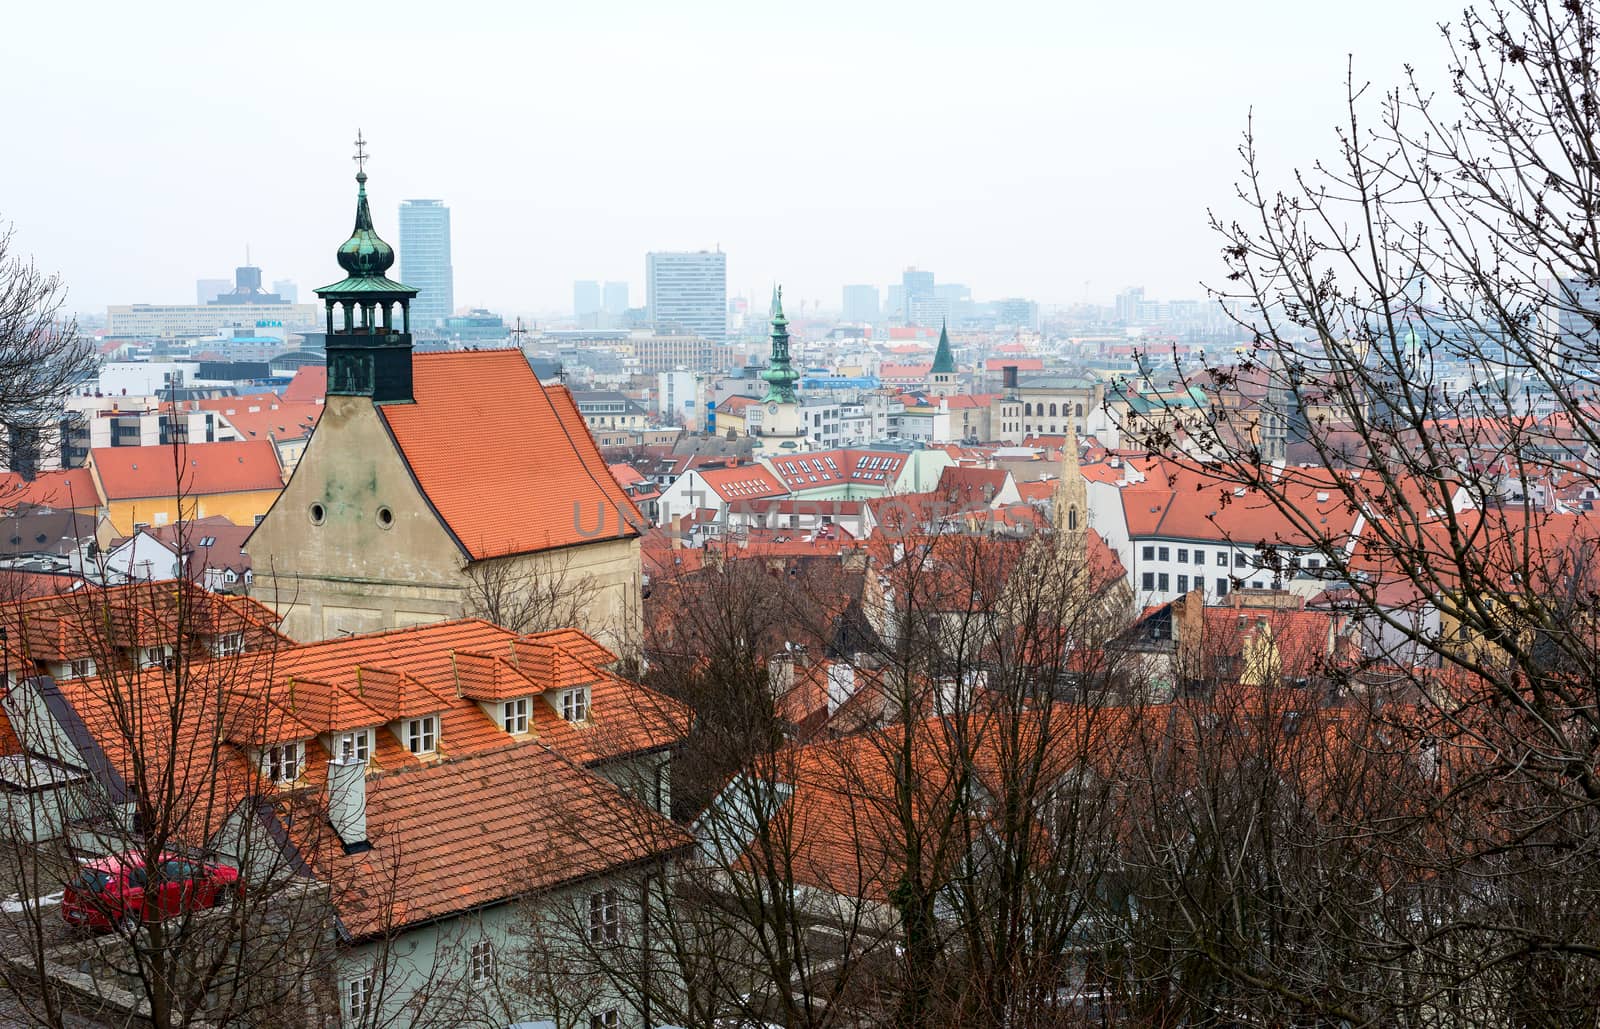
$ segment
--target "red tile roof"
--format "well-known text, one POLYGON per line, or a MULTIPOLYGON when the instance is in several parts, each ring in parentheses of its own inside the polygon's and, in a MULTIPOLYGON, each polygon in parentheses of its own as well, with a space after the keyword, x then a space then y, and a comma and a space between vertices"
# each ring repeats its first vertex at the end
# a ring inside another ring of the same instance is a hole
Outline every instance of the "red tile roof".
POLYGON ((921 381, 927 378, 931 369, 931 362, 910 364, 884 364, 880 366, 878 373, 879 380, 887 382, 896 381, 921 381))
POLYGON ((188 496, 275 490, 281 490, 283 481, 276 450, 268 440, 179 444, 175 447, 165 446, 93 448, 89 458, 108 501, 177 496, 180 490, 188 496))
POLYGON ((348 855, 326 826, 325 817, 297 818, 294 838, 308 864, 334 885, 334 903, 344 928, 357 940, 374 937, 418 922, 514 898, 682 850, 692 842, 685 831, 542 746, 515 744, 461 760, 369 777, 366 783, 366 820, 371 849, 348 855))
POLYGON ((0 507, 8 508, 28 504, 63 509, 93 509, 99 507, 99 499, 90 470, 86 467, 45 472, 28 481, 15 472, 0 474, 0 507))
POLYGON ((568 390, 541 385, 519 349, 416 354, 413 365, 414 403, 378 407, 423 492, 470 558, 481 559, 638 535, 641 518, 631 499, 613 478, 568 390))
POLYGON ((951 465, 943 469, 940 479, 933 492, 951 503, 966 507, 974 505, 982 506, 991 503, 1004 487, 1011 476, 1006 470, 951 465))
POLYGON ((299 369, 283 392, 283 400, 291 402, 313 402, 320 403, 324 400, 326 392, 327 374, 326 366, 305 365, 299 369))
POLYGON ((896 482, 908 458, 906 453, 894 451, 876 451, 868 449, 842 449, 777 457, 770 460, 770 465, 789 488, 795 491, 818 488, 829 485, 856 484, 888 488, 896 482))
POLYGON ((1020 372, 1044 371, 1044 364, 1042 359, 1034 357, 994 357, 987 359, 985 366, 988 371, 999 371, 1008 366, 1016 366, 1020 372))
POLYGON ((763 465, 745 465, 728 468, 705 468, 697 471, 708 487, 726 502, 759 499, 788 495, 788 491, 780 480, 763 465))
POLYGON ((319 420, 324 407, 321 402, 281 402, 276 396, 268 394, 264 397, 245 397, 200 401, 201 408, 220 413, 243 439, 270 439, 281 442, 309 437, 319 420))

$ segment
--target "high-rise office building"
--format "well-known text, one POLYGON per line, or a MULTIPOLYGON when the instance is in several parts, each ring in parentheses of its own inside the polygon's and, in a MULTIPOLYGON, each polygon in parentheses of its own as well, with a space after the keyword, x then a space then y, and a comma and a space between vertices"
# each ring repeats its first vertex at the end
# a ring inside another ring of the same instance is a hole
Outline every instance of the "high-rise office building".
POLYGON ((726 255, 719 251, 653 252, 647 254, 647 314, 658 332, 687 332, 718 342, 726 341, 727 332, 726 255))
POLYGON ((602 297, 600 283, 594 280, 580 280, 573 283, 573 315, 580 327, 593 328, 598 326, 594 324, 602 309, 602 297))
POLYGON ((920 303, 933 300, 935 292, 934 273, 910 267, 903 272, 901 296, 903 305, 897 313, 907 323, 917 324, 915 317, 920 303))
POLYGON ((399 213, 399 258, 401 279, 420 291, 411 305, 411 325, 415 333, 434 335, 444 320, 453 313, 453 271, 451 261, 450 210, 440 199, 413 199, 401 202, 399 213))
POLYGON ((843 289, 843 320, 852 323, 870 323, 877 320, 880 313, 878 287, 871 285, 845 285, 843 289))
POLYGON ((608 281, 604 283, 601 309, 606 318, 613 326, 620 325, 628 310, 629 294, 629 287, 627 282, 608 281))
POLYGON ((295 280, 275 280, 272 284, 272 292, 281 297, 285 303, 293 304, 298 302, 298 288, 295 280))
POLYGON ((197 304, 204 305, 213 303, 220 295, 229 291, 233 288, 233 283, 229 279, 208 278, 197 280, 196 286, 197 304))

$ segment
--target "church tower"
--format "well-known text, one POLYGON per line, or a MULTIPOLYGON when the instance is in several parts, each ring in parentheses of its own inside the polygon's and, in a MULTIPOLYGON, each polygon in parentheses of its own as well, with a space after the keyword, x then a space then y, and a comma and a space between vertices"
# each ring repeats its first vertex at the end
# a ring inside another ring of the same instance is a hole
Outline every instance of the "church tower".
POLYGON ((936 396, 949 396, 958 392, 956 380, 956 369, 947 332, 947 324, 941 324, 941 331, 935 355, 930 370, 929 391, 936 396))
POLYGON ((806 428, 795 387, 800 375, 792 366, 789 345, 788 323, 783 311, 781 287, 775 287, 771 310, 771 351, 768 369, 761 374, 769 387, 762 401, 764 407, 758 440, 759 451, 766 456, 797 452, 806 448, 806 428))
POLYGON ((1062 450, 1060 477, 1053 495, 1053 518, 1059 546, 1072 559, 1081 562, 1086 554, 1087 513, 1088 509, 1086 481, 1080 469, 1078 439, 1073 419, 1069 417, 1066 422, 1066 430, 1062 450))
POLYGON ((366 194, 365 141, 357 134, 358 191, 354 228, 349 239, 337 250, 337 259, 347 277, 315 291, 326 308, 327 394, 369 397, 375 403, 409 403, 413 401, 412 340, 409 322, 410 305, 418 290, 385 277, 395 259, 394 250, 375 233, 366 194))

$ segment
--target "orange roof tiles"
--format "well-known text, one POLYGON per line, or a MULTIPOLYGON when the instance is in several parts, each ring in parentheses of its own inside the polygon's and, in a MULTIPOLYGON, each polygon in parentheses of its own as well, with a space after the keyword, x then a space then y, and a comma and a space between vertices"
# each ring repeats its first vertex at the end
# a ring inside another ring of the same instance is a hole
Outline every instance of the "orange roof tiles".
POLYGON ((99 506, 99 496, 96 490, 92 474, 86 466, 72 469, 44 472, 29 480, 14 472, 0 474, 0 507, 9 508, 26 504, 62 509, 93 509, 99 506))
POLYGON ((787 495, 788 491, 780 480, 763 465, 744 465, 727 468, 706 468, 698 471, 705 484, 727 502, 756 499, 787 495))
POLYGON ((893 486, 908 460, 908 455, 902 452, 865 449, 840 449, 782 456, 770 459, 770 466, 791 490, 815 489, 823 486, 847 483, 885 487, 893 486))
POLYGON ((541 385, 519 349, 418 354, 413 363, 415 404, 385 404, 378 408, 424 494, 470 558, 481 559, 638 535, 641 518, 631 499, 613 478, 568 390, 541 385))
POLYGON ((327 370, 325 365, 307 365, 299 368, 283 393, 283 400, 290 402, 307 402, 320 403, 325 399, 327 378, 327 370))
POLYGON ((451 913, 507 900, 609 870, 668 855, 691 845, 687 832, 539 745, 513 745, 457 761, 370 777, 366 783, 367 834, 373 848, 348 855, 320 818, 295 819, 293 836, 308 864, 335 885, 334 902, 345 930, 358 941, 451 913))
POLYGON ((198 495, 281 490, 283 481, 276 450, 268 440, 180 444, 169 446, 93 448, 89 457, 106 498, 110 501, 157 497, 173 497, 179 494, 198 495))

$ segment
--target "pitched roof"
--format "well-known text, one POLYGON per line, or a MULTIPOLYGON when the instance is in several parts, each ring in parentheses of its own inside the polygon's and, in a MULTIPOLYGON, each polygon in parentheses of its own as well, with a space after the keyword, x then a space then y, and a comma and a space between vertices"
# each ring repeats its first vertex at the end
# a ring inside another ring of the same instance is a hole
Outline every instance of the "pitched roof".
POLYGON ((321 819, 297 819, 294 837, 308 863, 335 886, 334 903, 346 932, 359 940, 430 919, 506 900, 683 849, 691 841, 682 829, 542 746, 515 744, 464 759, 370 777, 366 782, 366 821, 371 849, 347 855, 321 819))
POLYGON ((283 400, 290 402, 311 402, 320 403, 325 399, 327 379, 327 369, 325 365, 305 365, 298 369, 283 393, 283 400))
POLYGON ((0 507, 9 508, 25 504, 52 507, 58 509, 92 509, 98 507, 99 501, 92 474, 87 467, 42 472, 29 481, 15 472, 0 474, 0 507))
POLYGON ((780 456, 770 459, 770 465, 782 481, 792 490, 814 489, 831 485, 852 484, 887 487, 896 481, 909 458, 905 452, 864 449, 841 449, 780 456))
POLYGON ((497 350, 418 353, 413 360, 414 404, 386 404, 378 407, 421 490, 468 555, 476 560, 638 535, 641 518, 629 496, 613 478, 568 390, 541 385, 520 349, 497 350))
POLYGON ((933 492, 949 502, 965 506, 972 505, 989 505, 1004 488, 1011 476, 1006 470, 953 465, 942 469, 940 479, 933 492))
POLYGON ((158 497, 175 497, 181 491, 188 496, 278 490, 284 485, 275 446, 264 440, 179 444, 167 446, 93 448, 89 457, 104 494, 109 501, 158 497))
POLYGON ((220 413, 243 439, 270 439, 279 442, 310 437, 325 406, 320 402, 283 402, 270 394, 264 397, 245 397, 200 401, 200 408, 220 413))
POLYGON ((743 465, 729 468, 706 468, 697 472, 709 488, 725 501, 730 502, 788 495, 788 491, 780 480, 763 465, 743 465))

